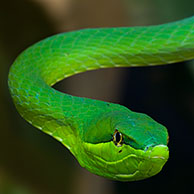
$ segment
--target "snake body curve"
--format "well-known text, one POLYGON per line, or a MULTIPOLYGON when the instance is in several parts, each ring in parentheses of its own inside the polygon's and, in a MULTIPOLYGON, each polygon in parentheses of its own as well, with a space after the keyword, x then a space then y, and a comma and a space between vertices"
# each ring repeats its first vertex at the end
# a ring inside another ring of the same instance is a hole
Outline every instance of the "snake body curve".
POLYGON ((194 58, 194 17, 183 20, 171 23, 153 26, 143 27, 102 28, 96 29, 89 29, 59 34, 48 38, 35 44, 19 55, 10 69, 8 80, 10 91, 16 107, 22 117, 34 126, 55 138, 67 147, 77 159, 81 166, 86 168, 93 173, 110 179, 122 181, 131 181, 143 179, 154 175, 158 173, 166 162, 169 156, 167 144, 168 134, 166 128, 146 115, 141 113, 135 113, 123 106, 107 102, 85 98, 77 97, 62 93, 50 87, 62 79, 81 72, 102 68, 144 66, 167 64, 194 58))

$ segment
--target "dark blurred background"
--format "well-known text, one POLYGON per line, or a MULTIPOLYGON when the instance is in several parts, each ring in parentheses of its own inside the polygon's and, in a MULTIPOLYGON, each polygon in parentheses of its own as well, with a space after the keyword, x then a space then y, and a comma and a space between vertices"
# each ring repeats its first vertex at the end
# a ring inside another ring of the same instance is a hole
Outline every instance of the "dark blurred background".
POLYGON ((193 193, 194 187, 193 181, 194 167, 194 65, 192 61, 159 67, 135 68, 110 69, 87 72, 67 79, 58 84, 57 88, 75 95, 90 97, 122 104, 135 111, 146 113, 168 128, 170 136, 170 158, 161 173, 153 177, 143 181, 124 183, 110 181, 92 174, 81 168, 77 162, 65 147, 51 137, 34 128, 21 118, 17 112, 11 100, 7 85, 7 78, 9 67, 19 53, 30 45, 48 36, 60 32, 92 27, 101 27, 147 25, 163 23, 173 21, 194 15, 194 0, 144 0, 140 1, 134 0, 31 0, 2 0, 0 6, 0 99, 0 194, 61 194, 65 193, 80 194, 86 194, 149 193, 165 193, 170 191, 175 192, 193 193))

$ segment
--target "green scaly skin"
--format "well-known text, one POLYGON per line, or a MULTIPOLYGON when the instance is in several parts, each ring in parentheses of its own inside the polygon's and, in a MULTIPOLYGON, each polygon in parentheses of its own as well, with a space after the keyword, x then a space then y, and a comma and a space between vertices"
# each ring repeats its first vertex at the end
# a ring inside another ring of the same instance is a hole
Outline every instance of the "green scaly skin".
POLYGON ((10 69, 8 82, 11 94, 17 109, 24 119, 33 125, 46 133, 51 135, 65 145, 77 159, 81 165, 93 173, 110 179, 122 181, 130 181, 143 179, 154 175, 158 173, 166 162, 169 155, 167 144, 168 134, 166 128, 161 125, 146 115, 133 112, 126 108, 120 105, 111 103, 68 95, 55 90, 51 86, 62 79, 81 72, 94 69, 114 67, 125 67, 159 65, 167 64, 194 58, 194 17, 180 21, 163 25, 144 27, 120 28, 88 29, 55 35, 37 43, 24 51, 16 60, 10 69), (115 145, 112 138, 116 129, 122 134, 123 140, 120 146, 115 145))

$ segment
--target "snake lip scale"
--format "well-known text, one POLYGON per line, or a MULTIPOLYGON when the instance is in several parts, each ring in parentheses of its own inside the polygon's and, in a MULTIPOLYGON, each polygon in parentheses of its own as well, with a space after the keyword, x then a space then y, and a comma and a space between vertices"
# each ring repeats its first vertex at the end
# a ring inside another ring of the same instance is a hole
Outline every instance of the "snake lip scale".
POLYGON ((9 72, 8 81, 9 89, 15 105, 18 111, 24 119, 40 130, 52 136, 62 143, 77 159, 81 166, 93 173, 113 180, 122 181, 132 181, 144 179, 152 176, 158 173, 162 168, 168 159, 169 155, 168 145, 168 133, 166 128, 147 115, 142 113, 136 113, 121 105, 88 98, 82 98, 59 92, 52 87, 55 83, 63 79, 81 72, 103 68, 108 68, 150 66, 163 65, 176 62, 193 59, 194 55, 194 16, 180 21, 152 26, 107 28, 88 29, 58 34, 47 38, 33 45, 21 53, 16 59, 12 65, 9 72))

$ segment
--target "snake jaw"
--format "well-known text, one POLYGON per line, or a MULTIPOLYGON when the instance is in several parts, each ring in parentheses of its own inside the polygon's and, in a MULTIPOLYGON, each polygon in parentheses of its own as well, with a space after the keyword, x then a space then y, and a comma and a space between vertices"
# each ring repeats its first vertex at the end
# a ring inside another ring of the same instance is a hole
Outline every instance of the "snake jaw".
POLYGON ((80 158, 84 158, 84 160, 79 160, 78 156, 77 158, 82 167, 86 168, 91 172, 98 175, 114 180, 121 181, 128 181, 141 180, 153 176, 161 171, 162 168, 168 159, 169 155, 169 151, 167 145, 158 145, 154 147, 151 147, 147 150, 137 150, 127 145, 123 145, 122 148, 115 146, 113 142, 108 142, 106 143, 92 144, 88 143, 84 143, 82 153, 83 154, 80 158), (110 153, 105 152, 106 149, 110 150, 110 153), (122 150, 122 152, 119 151, 122 150))
POLYGON ((164 165, 167 161, 169 157, 169 151, 167 146, 163 145, 158 145, 154 147, 146 151, 145 150, 145 155, 138 164, 137 170, 130 174, 117 174, 115 175, 115 179, 121 181, 129 181, 140 180, 151 177, 159 173, 162 169, 164 165))
POLYGON ((145 172, 145 174, 148 178, 149 177, 153 176, 160 172, 162 168, 167 161, 169 157, 169 150, 167 146, 165 145, 158 145, 154 147, 150 150, 147 150, 146 152, 147 156, 146 160, 139 165, 139 170, 140 168, 141 172, 145 172))

